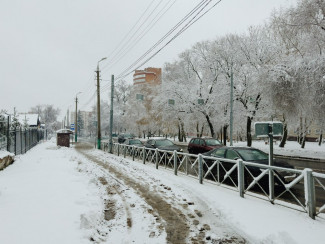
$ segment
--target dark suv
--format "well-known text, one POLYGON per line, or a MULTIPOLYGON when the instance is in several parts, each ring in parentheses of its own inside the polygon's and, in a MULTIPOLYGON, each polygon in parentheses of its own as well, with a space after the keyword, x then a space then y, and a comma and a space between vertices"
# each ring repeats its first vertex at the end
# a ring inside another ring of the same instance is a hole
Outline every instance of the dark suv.
POLYGON ((145 143, 145 147, 148 148, 156 148, 167 151, 172 151, 176 150, 176 151, 180 152, 183 150, 178 146, 176 145, 171 141, 167 139, 150 139, 145 143))
POLYGON ((124 134, 119 134, 118 137, 118 143, 125 143, 123 142, 127 139, 133 139, 135 136, 132 134, 126 134, 122 133, 124 134))
POLYGON ((188 145, 188 152, 191 154, 195 154, 204 153, 216 148, 222 147, 223 146, 221 142, 219 140, 212 138, 192 138, 188 145))

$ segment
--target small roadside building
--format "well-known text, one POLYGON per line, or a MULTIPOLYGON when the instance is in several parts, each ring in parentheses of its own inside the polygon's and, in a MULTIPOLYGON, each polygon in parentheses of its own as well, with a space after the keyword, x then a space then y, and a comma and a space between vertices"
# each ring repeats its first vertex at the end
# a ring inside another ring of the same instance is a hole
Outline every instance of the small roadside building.
POLYGON ((70 135, 73 134, 73 131, 68 129, 61 129, 57 131, 56 130, 57 136, 57 146, 71 147, 70 146, 70 135))

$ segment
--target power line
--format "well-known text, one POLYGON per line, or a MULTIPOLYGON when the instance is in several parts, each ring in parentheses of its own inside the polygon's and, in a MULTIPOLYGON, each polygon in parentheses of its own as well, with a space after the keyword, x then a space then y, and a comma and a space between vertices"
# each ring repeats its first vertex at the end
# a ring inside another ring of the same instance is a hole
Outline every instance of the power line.
MULTIPOLYGON (((163 7, 155 16, 149 23, 141 32, 133 41, 126 44, 123 46, 126 46, 124 50, 122 48, 118 54, 122 54, 118 56, 117 56, 115 62, 105 67, 106 68, 104 69, 113 67, 115 65, 129 53, 139 42, 139 41, 143 39, 146 35, 168 11, 176 2, 178 0, 174 0, 169 6, 169 3, 173 0, 169 0, 163 7)), ((113 57, 113 61, 114 59, 116 57, 113 57)))
MULTIPOLYGON (((215 4, 203 13, 201 12, 214 0, 202 0, 199 4, 194 7, 190 12, 169 31, 157 42, 149 49, 139 58, 134 62, 117 77, 115 81, 117 81, 125 77, 133 72, 133 70, 129 72, 130 69, 138 64, 137 69, 146 63, 159 53, 163 49, 175 39, 202 17, 223 0, 218 0, 215 4), (139 66, 138 63, 143 59, 159 45, 169 36, 176 30, 181 26, 182 25, 184 26, 166 43, 158 50, 143 62, 139 66), (194 15, 187 23, 185 23, 189 18, 194 15)), ((94 91, 91 96, 88 100, 83 106, 87 106, 92 100, 96 94, 94 91)), ((103 86, 100 93, 104 93, 110 86, 109 83, 103 86)), ((137 22, 131 29, 132 30, 136 25, 142 17, 142 15, 137 22)), ((174 4, 176 0, 172 4, 163 14, 165 14, 168 9, 174 4)), ((163 16, 161 15, 155 23, 163 16)), ((156 16, 158 16, 161 10, 156 16)), ((152 0, 151 4, 154 2, 152 0)), ((148 7, 144 13, 147 11, 148 7)))
POLYGON ((150 2, 150 3, 143 13, 142 13, 140 17, 132 27, 129 31, 123 38, 119 45, 118 44, 118 48, 115 48, 114 51, 109 54, 109 58, 110 56, 111 57, 113 53, 117 51, 117 53, 111 58, 110 58, 110 62, 105 65, 102 69, 103 70, 105 70, 111 61, 114 60, 115 57, 119 55, 119 53, 123 50, 124 46, 129 44, 133 37, 137 32, 144 24, 147 20, 158 7, 162 2, 162 0, 160 0, 145 20, 143 21, 142 22, 135 32, 129 37, 125 44, 122 45, 122 44, 129 35, 130 34, 145 15, 146 13, 154 2, 156 0, 154 0, 150 2), (122 47, 119 46, 123 45, 122 46, 122 47))
POLYGON ((183 24, 188 19, 196 12, 198 11, 202 11, 212 0, 202 0, 199 4, 194 7, 189 13, 170 30, 158 41, 149 49, 140 57, 133 63, 127 68, 119 75, 118 76, 117 80, 122 77, 126 77, 123 75, 126 73, 139 62, 144 58, 151 52, 159 45, 169 36, 183 24))
MULTIPOLYGON (((197 17, 202 11, 212 0, 210 0, 205 6, 205 7, 198 12, 185 26, 162 47, 151 56, 138 66, 134 69, 137 69, 146 63, 150 60, 155 56, 163 49, 181 34, 197 21, 207 13, 214 7, 223 0, 220 0, 216 3, 210 8, 205 12, 197 18, 197 17), (198 19, 195 19, 196 18, 198 19)), ((125 74, 123 74, 123 72, 119 75, 116 80, 118 80, 125 77, 133 72, 135 70, 133 70, 127 73, 124 71, 125 74)), ((134 65, 129 67, 128 69, 129 69, 136 65, 136 64, 134 65)))

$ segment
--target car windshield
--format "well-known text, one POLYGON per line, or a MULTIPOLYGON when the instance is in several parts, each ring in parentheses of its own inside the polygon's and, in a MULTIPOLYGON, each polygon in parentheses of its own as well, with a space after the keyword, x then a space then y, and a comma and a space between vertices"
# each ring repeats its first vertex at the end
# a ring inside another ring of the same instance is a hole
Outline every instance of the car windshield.
POLYGON ((170 146, 174 145, 173 142, 172 142, 168 140, 157 140, 155 145, 158 147, 163 146, 170 146))
POLYGON ((135 137, 131 134, 124 134, 124 138, 132 138, 135 137))
POLYGON ((206 139, 205 141, 207 146, 212 146, 221 145, 221 142, 216 139, 206 139))
POLYGON ((259 150, 253 149, 237 149, 236 151, 240 154, 244 161, 250 161, 263 160, 267 160, 269 155, 259 150))
POLYGON ((131 145, 138 144, 142 144, 141 141, 136 139, 137 140, 129 140, 129 144, 131 145))

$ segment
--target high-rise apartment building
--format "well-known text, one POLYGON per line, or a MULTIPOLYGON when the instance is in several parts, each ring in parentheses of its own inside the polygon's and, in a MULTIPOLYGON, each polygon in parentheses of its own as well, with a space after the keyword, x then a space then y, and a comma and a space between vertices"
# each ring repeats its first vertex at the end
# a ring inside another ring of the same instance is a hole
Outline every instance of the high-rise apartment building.
POLYGON ((161 72, 162 74, 161 68, 157 68, 149 67, 142 70, 135 70, 135 72, 133 76, 133 83, 134 85, 145 84, 161 84, 161 72))

